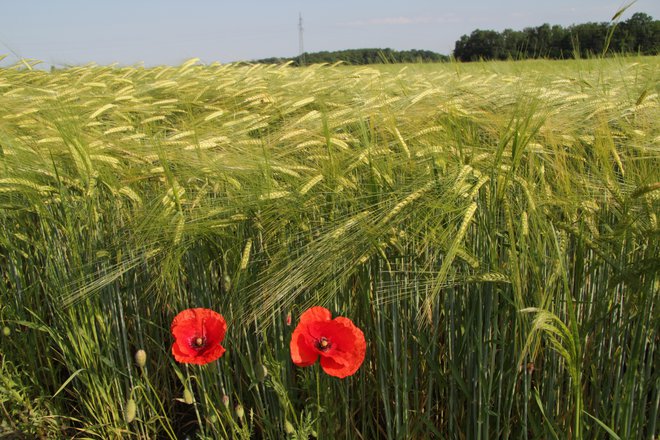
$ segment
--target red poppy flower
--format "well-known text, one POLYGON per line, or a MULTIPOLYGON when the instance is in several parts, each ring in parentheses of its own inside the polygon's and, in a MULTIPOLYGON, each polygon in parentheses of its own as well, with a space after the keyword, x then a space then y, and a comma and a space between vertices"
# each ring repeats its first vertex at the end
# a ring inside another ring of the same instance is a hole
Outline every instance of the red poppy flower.
POLYGON ((194 308, 184 310, 175 317, 171 326, 171 332, 175 339, 171 350, 177 362, 202 365, 214 361, 223 355, 225 349, 221 344, 225 336, 227 325, 223 316, 212 310, 204 308, 194 308))
POLYGON ((321 366, 326 373, 332 376, 343 378, 354 374, 364 361, 366 350, 366 341, 363 333, 350 319, 343 317, 331 318, 331 312, 325 308, 317 306, 309 309, 302 314, 298 325, 293 332, 290 344, 291 356, 294 364, 303 367, 313 365, 320 356, 321 366))

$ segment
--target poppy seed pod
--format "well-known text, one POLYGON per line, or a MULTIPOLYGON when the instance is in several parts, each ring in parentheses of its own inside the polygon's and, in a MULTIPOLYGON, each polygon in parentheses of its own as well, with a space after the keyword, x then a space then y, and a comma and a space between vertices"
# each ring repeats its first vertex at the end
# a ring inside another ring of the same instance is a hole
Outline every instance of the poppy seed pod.
POLYGON ((4 328, 3 326, 2 332, 3 336, 7 337, 10 336, 11 332, 11 329, 9 327, 5 326, 4 328))
POLYGON ((256 379, 260 382, 264 380, 267 377, 268 373, 268 369, 262 364, 258 364, 256 367, 255 373, 256 379))
POLYGON ((135 354, 135 361, 139 368, 144 368, 146 364, 147 358, 146 352, 142 349, 139 349, 135 354))
POLYGON ((285 420, 284 429, 286 434, 288 435, 295 434, 295 429, 289 420, 285 420))
POLYGON ((127 402, 125 410, 125 420, 127 424, 129 424, 135 419, 136 415, 136 403, 133 399, 129 399, 127 402))
POLYGON ((238 418, 242 420, 243 419, 245 414, 243 406, 239 404, 235 407, 235 411, 238 418))
POLYGON ((192 392, 187 388, 185 388, 183 394, 183 399, 186 404, 191 404, 194 402, 194 398, 192 392))

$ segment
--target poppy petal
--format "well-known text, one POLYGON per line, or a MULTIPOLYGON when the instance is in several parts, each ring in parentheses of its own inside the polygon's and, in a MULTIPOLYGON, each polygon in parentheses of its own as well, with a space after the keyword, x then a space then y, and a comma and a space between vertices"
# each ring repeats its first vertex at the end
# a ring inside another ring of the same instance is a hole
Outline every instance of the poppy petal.
POLYGON ((318 353, 310 343, 306 334, 307 330, 307 325, 299 324, 293 332, 290 344, 290 349, 292 361, 297 365, 302 367, 309 366, 315 363, 318 358, 318 353))
POLYGON ((213 346, 201 353, 196 352, 192 355, 181 350, 185 346, 174 343, 172 347, 172 352, 176 361, 182 363, 188 363, 202 365, 213 361, 221 357, 226 350, 221 345, 213 346))
POLYGON ((357 369, 352 366, 347 366, 336 362, 333 358, 329 357, 321 357, 320 364, 326 374, 336 377, 340 378, 344 378, 353 374, 354 374, 357 369))
POLYGON ((339 317, 327 323, 323 323, 325 328, 323 330, 331 342, 330 349, 321 353, 322 361, 321 365, 324 366, 324 359, 332 359, 332 362, 325 361, 325 365, 329 368, 328 374, 339 377, 344 377, 354 374, 361 365, 364 360, 366 352, 366 343, 363 332, 357 327, 347 318, 339 317))
POLYGON ((218 316, 212 315, 207 316, 203 317, 203 323, 204 331, 203 336, 207 338, 207 343, 212 346, 219 345, 224 339, 227 327, 226 322, 219 314, 218 316))
POLYGON ((366 342, 364 334, 360 328, 356 326, 349 318, 341 317, 336 317, 333 321, 341 325, 345 328, 349 330, 352 336, 352 342, 354 346, 356 353, 362 352, 364 354, 366 351, 366 342))
POLYGON ((191 338, 197 335, 196 316, 194 309, 187 309, 180 312, 173 320, 171 326, 171 332, 175 339, 186 339, 191 338))
POLYGON ((332 316, 330 311, 323 307, 319 306, 315 306, 305 311, 300 317, 299 325, 313 322, 326 321, 330 321, 332 316))

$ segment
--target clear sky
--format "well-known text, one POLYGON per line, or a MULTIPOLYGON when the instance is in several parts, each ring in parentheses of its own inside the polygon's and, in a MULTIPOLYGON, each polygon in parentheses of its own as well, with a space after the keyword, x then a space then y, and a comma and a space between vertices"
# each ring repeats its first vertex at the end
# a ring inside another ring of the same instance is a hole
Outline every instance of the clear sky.
MULTIPOLYGON (((303 14, 304 49, 309 52, 358 48, 424 49, 446 54, 451 52, 457 39, 475 29, 520 29, 545 23, 567 25, 591 21, 608 21, 624 3, 618 0, 563 0, 543 1, 521 0, 413 0, 401 1, 379 0, 270 0, 244 0, 240 1, 200 0, 2 0, 0 32, 0 54, 10 55, 3 63, 15 61, 17 56, 42 60, 48 65, 84 64, 92 61, 101 64, 119 63, 127 66, 142 62, 146 65, 178 64, 189 58, 198 57, 205 63, 250 60, 275 56, 288 57, 298 55, 298 14, 303 14)), ((660 15, 660 0, 638 0, 621 18, 626 19, 636 12, 644 12, 658 19, 660 15)))

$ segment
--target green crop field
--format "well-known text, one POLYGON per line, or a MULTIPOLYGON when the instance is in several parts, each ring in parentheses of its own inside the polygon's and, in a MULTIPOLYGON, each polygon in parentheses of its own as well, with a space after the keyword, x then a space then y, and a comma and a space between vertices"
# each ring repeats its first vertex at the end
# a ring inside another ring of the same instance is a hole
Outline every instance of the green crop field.
POLYGON ((374 67, 315 65, 305 67, 187 63, 153 68, 86 65, 46 72, 25 61, 0 71, 0 438, 173 438, 366 439, 656 439, 660 432, 660 274, 660 57, 618 57, 575 60, 389 65, 374 67), (293 364, 290 340, 303 311, 319 305, 349 320, 365 334, 366 354, 360 368, 343 379, 328 375, 318 363, 304 368, 293 364), (175 361, 170 326, 179 311, 201 307, 214 310, 226 318, 225 354, 204 366, 175 361))

